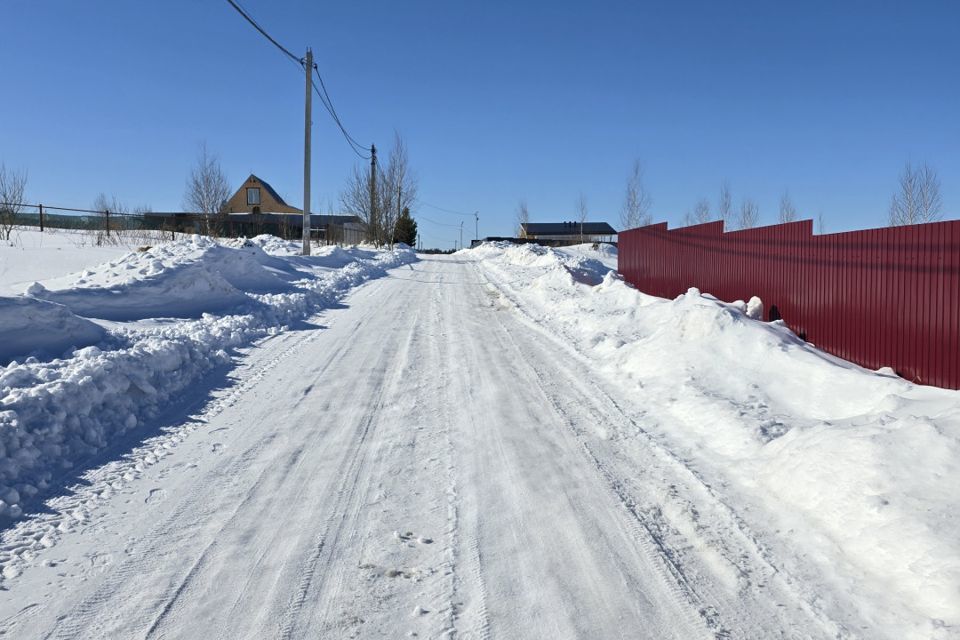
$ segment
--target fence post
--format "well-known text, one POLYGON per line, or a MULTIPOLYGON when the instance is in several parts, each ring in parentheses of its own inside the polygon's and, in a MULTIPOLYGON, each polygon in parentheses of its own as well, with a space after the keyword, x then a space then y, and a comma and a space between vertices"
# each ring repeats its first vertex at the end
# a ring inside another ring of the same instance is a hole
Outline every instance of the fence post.
POLYGON ((39 214, 39 225, 41 234, 44 230, 43 207, 42 203, 38 204, 39 214))
POLYGON ((110 237, 110 214, 109 210, 105 210, 106 233, 107 237, 110 237))

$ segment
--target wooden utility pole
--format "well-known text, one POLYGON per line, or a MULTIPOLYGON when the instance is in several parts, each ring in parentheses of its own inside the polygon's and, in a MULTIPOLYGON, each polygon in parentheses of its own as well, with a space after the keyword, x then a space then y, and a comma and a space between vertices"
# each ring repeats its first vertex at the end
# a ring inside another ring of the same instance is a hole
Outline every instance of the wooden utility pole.
POLYGON ((312 88, 313 55, 311 49, 307 48, 306 54, 305 73, 306 84, 305 93, 305 130, 304 153, 304 185, 302 243, 302 255, 310 256, 310 209, 311 187, 311 137, 312 115, 312 88))
POLYGON ((397 215, 393 227, 393 231, 390 238, 390 244, 392 248, 395 239, 396 229, 398 223, 400 219, 402 212, 401 204, 402 194, 402 186, 398 179, 398 194, 397 211, 397 215))
POLYGON ((375 245, 379 245, 379 236, 377 220, 376 203, 376 150, 375 145, 371 145, 371 162, 370 185, 370 222, 372 235, 375 245))

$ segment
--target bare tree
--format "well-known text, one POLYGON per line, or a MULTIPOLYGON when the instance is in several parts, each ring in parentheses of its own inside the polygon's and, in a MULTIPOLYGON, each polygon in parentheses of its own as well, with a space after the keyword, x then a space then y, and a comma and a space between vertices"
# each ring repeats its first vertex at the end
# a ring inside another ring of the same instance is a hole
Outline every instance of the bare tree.
POLYGON ((623 229, 629 229, 648 225, 653 221, 649 211, 652 204, 652 198, 644 183, 643 177, 644 173, 642 164, 639 160, 635 160, 626 187, 624 202, 621 209, 620 220, 623 229))
POLYGON ((409 165, 409 159, 405 143, 399 134, 395 134, 394 147, 391 151, 386 169, 378 171, 375 182, 367 167, 355 166, 353 172, 340 196, 341 205, 344 211, 360 218, 367 230, 366 234, 367 240, 378 246, 392 242, 394 227, 397 218, 404 207, 412 209, 417 197, 418 182, 409 165))
POLYGON ((205 142, 201 144, 196 166, 191 171, 188 177, 183 206, 189 211, 203 215, 207 234, 216 235, 220 232, 218 228, 225 217, 225 204, 231 193, 231 188, 216 156, 208 152, 205 142))
POLYGON ((401 215, 404 208, 412 210, 416 200, 418 189, 418 182, 410 167, 407 148, 400 134, 395 131, 394 144, 388 158, 388 163, 382 179, 378 185, 382 223, 379 227, 382 236, 378 240, 378 244, 392 244, 397 221, 401 215))
POLYGON ((529 222, 529 216, 528 205, 526 199, 521 199, 518 204, 516 212, 517 233, 519 237, 525 237, 526 233, 526 226, 529 222))
POLYGON ((756 227, 759 221, 759 213, 758 206, 751 198, 745 198, 742 202, 737 226, 741 229, 746 229, 756 227))
POLYGON ((797 213, 789 194, 789 190, 785 190, 781 197, 779 207, 779 217, 778 219, 780 223, 786 223, 795 221, 797 218, 797 213))
POLYGON ((938 221, 942 216, 942 198, 940 192, 940 181, 936 171, 925 163, 915 171, 909 162, 905 166, 899 178, 899 191, 892 196, 889 214, 889 220, 890 226, 895 226, 915 224, 938 221))
POLYGON ((106 244, 117 244, 121 242, 120 233, 126 226, 124 215, 128 213, 128 207, 114 195, 109 197, 105 193, 101 192, 94 201, 91 208, 102 213, 103 217, 103 224, 98 228, 92 231, 98 246, 106 244))
POLYGON ((718 204, 718 213, 719 217, 726 225, 730 225, 733 220, 733 212, 732 197, 729 182, 724 181, 721 186, 720 196, 718 204))
POLYGON ((695 204, 691 218, 694 224, 702 224, 710 221, 710 208, 709 201, 705 198, 701 198, 695 204))
POLYGON ((6 168, 4 164, 0 164, 0 236, 5 241, 9 241, 13 230, 17 224, 22 207, 27 180, 27 175, 26 171, 17 172, 6 168))
POLYGON ((824 234, 826 231, 826 222, 824 214, 821 209, 818 214, 817 223, 817 234, 824 234))
POLYGON ((371 202, 371 177, 368 170, 359 166, 355 166, 340 197, 342 207, 345 212, 357 216, 363 222, 367 231, 366 239, 371 242, 376 242, 377 215, 376 202, 371 202))
POLYGON ((584 224, 586 223, 589 212, 586 198, 581 192, 576 202, 575 209, 580 227, 580 243, 584 243, 584 224))

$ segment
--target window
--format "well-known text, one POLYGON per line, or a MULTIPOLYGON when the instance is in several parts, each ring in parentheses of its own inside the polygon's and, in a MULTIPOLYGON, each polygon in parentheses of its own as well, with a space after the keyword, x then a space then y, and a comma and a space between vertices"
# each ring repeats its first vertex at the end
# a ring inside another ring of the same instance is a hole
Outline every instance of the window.
POLYGON ((247 205, 257 205, 261 204, 260 195, 260 188, 246 188, 247 198, 247 205))

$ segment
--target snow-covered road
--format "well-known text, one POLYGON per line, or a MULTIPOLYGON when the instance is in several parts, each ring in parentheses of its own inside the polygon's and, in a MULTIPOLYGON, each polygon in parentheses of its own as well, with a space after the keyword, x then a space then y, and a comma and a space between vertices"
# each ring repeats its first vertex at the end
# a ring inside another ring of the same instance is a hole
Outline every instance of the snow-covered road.
MULTIPOLYGON (((207 406, 181 410, 180 427, 146 445, 165 452, 145 466, 142 456, 105 465, 57 513, 36 525, 35 539, 58 520, 74 519, 50 548, 38 551, 0 595, 0 637, 23 638, 531 638, 820 638, 855 635, 847 621, 836 621, 821 602, 837 599, 791 581, 789 567, 694 468, 645 432, 643 401, 606 382, 567 343, 518 310, 511 285, 460 253, 449 257, 423 257, 357 289, 337 308, 313 319, 317 325, 281 333, 248 350, 226 387, 211 393, 207 406)), ((29 521, 18 534, 30 537, 29 521)))

